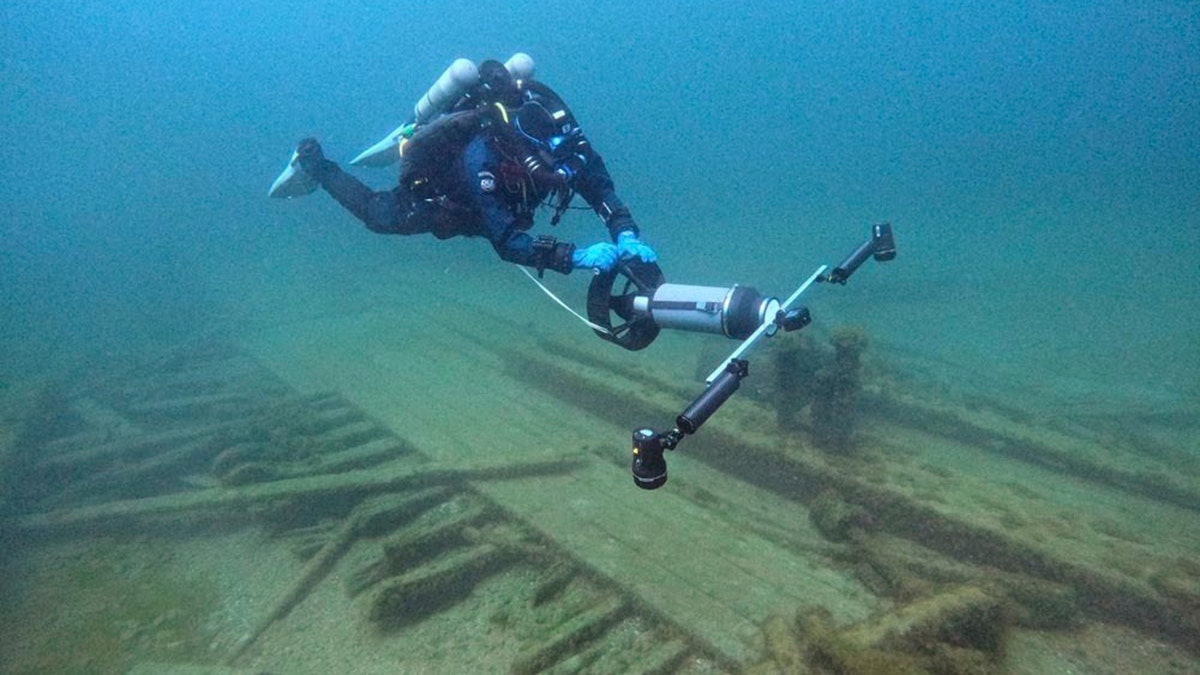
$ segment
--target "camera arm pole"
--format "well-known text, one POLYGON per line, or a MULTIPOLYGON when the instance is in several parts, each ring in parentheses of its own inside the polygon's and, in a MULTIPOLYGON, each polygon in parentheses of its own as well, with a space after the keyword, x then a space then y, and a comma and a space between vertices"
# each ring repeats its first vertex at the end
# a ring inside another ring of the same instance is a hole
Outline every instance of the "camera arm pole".
POLYGON ((889 261, 895 257, 895 245, 890 224, 884 223, 872 227, 871 236, 827 275, 828 264, 819 266, 779 308, 773 320, 764 320, 706 379, 706 388, 676 419, 676 426, 669 431, 659 432, 647 427, 637 429, 632 433, 633 456, 632 471, 635 485, 651 491, 666 484, 668 473, 663 451, 674 450, 686 435, 694 434, 739 388, 741 380, 748 376, 748 362, 741 357, 762 335, 772 335, 780 328, 789 331, 802 328, 812 320, 806 308, 801 307, 796 310, 789 309, 814 282, 828 282, 842 284, 872 255, 877 261, 889 261))
POLYGON ((763 335, 772 334, 783 325, 789 330, 804 327, 810 320, 807 310, 801 308, 794 319, 789 316, 789 308, 811 285, 821 279, 828 267, 821 264, 780 307, 774 319, 765 321, 730 354, 706 379, 706 388, 676 419, 676 426, 669 431, 657 432, 650 428, 637 428, 632 435, 633 456, 632 471, 635 484, 641 488, 653 491, 667 482, 667 468, 663 451, 674 450, 686 435, 694 434, 739 388, 741 380, 749 375, 748 361, 740 357, 763 335))

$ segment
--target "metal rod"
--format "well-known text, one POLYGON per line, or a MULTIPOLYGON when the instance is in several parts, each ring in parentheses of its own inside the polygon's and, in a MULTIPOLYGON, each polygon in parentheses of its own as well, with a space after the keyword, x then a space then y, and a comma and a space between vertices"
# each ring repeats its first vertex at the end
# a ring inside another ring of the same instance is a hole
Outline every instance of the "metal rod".
MULTIPOLYGON (((733 360, 740 357, 759 338, 771 327, 775 325, 774 317, 764 318, 763 323, 708 375, 705 381, 709 385, 725 371, 728 364, 733 360)), ((799 297, 804 292, 825 272, 829 265, 822 264, 780 307, 780 311, 786 312, 799 297)))

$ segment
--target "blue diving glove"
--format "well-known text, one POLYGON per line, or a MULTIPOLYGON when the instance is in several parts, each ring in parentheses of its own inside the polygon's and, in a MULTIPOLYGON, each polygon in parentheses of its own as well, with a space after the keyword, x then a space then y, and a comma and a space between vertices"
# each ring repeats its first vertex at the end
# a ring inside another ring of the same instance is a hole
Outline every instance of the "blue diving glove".
POLYGON ((602 242, 580 249, 576 249, 572 254, 572 264, 574 268, 593 268, 604 272, 611 271, 618 258, 618 247, 612 243, 602 242))
POLYGON ((635 233, 629 230, 623 230, 618 234, 616 248, 617 246, 618 257, 622 259, 629 258, 637 258, 646 263, 652 263, 656 261, 658 257, 655 251, 649 246, 640 241, 635 233))

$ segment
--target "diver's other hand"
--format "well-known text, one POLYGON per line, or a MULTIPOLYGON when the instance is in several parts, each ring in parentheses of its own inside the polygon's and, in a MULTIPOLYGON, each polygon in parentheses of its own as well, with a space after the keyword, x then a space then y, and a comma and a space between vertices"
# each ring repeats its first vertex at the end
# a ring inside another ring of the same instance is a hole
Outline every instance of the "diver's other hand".
POLYGON ((644 263, 654 263, 658 258, 657 253, 648 245, 640 241, 635 233, 629 230, 624 230, 618 234, 616 247, 619 259, 636 258, 640 260, 644 263))
POLYGON ((619 257, 617 245, 606 242, 600 242, 581 249, 576 249, 572 255, 572 264, 575 269, 592 268, 604 272, 611 271, 619 257))
POLYGON ((307 174, 314 175, 319 172, 320 166, 324 163, 325 159, 322 148, 316 139, 310 137, 300 141, 296 149, 297 163, 307 174))

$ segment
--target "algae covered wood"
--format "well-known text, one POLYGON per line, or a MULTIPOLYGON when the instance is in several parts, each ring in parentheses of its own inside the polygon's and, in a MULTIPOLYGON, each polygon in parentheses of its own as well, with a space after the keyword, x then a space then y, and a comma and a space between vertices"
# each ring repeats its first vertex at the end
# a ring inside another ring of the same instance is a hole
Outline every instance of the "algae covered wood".
POLYGON ((857 582, 812 559, 799 556, 751 532, 737 530, 691 502, 664 491, 653 495, 638 492, 624 474, 597 463, 558 477, 476 485, 480 490, 573 554, 581 563, 614 580, 640 603, 663 614, 732 662, 745 663, 755 657, 759 623, 774 613, 814 604, 830 605, 843 621, 862 619, 878 604, 857 582))
POLYGON ((402 318, 372 315, 322 325, 307 342, 284 331, 253 346, 274 372, 300 390, 339 391, 302 424, 330 447, 292 465, 271 463, 277 483, 207 490, 32 516, 12 523, 29 534, 112 527, 294 504, 341 504, 295 526, 284 535, 314 557, 275 602, 256 611, 262 637, 241 657, 249 664, 299 646, 294 631, 321 617, 303 598, 335 595, 352 605, 353 626, 376 641, 371 648, 438 640, 437 629, 453 616, 482 640, 532 616, 545 621, 509 640, 511 667, 518 671, 625 672, 643 621, 654 623, 661 656, 646 667, 676 673, 690 654, 714 655, 720 669, 794 672, 817 663, 827 671, 858 672, 873 658, 892 658, 895 667, 927 665, 919 648, 962 656, 959 666, 1000 669, 1008 631, 1071 632, 1082 623, 1114 625, 1148 643, 1163 639, 1196 650, 1198 577, 1187 553, 1196 551, 1186 489, 1161 495, 1120 467, 1106 471, 1093 442, 1087 459, 1061 463, 1057 454, 1084 448, 1010 419, 996 420, 893 395, 880 386, 864 399, 872 405, 836 452, 813 449, 807 413, 788 418, 796 427, 780 430, 762 368, 707 426, 670 455, 671 481, 657 493, 637 491, 629 477, 628 437, 631 425, 667 423, 702 385, 674 379, 669 365, 555 336, 504 342, 493 336, 494 319, 454 324, 415 309, 402 318), (339 520, 367 495, 393 497, 405 492, 440 517, 409 522, 390 507, 374 517, 369 535, 339 520), (296 477, 292 471, 344 469, 391 456, 402 447, 394 462, 336 476, 296 477), (1152 520, 1132 534, 1119 512, 1124 508, 1152 520), (1047 540, 1034 519, 1047 515, 1064 524, 1047 540), (359 414, 393 434, 375 441, 359 414), (438 330, 438 350, 419 339, 438 330), (476 504, 456 520, 455 502, 476 504), (1148 536, 1171 528, 1171 539, 1148 536))
POLYGON ((337 474, 297 478, 234 488, 214 488, 201 491, 179 493, 150 498, 118 501, 75 509, 23 516, 14 519, 13 526, 19 531, 40 532, 86 527, 109 527, 129 524, 139 518, 213 509, 238 509, 282 498, 319 498, 342 494, 370 494, 414 484, 430 484, 469 480, 505 480, 527 475, 567 471, 580 464, 577 459, 521 461, 493 458, 464 465, 426 464, 413 466, 411 462, 337 474))
MULTIPOLYGON (((827 559, 799 554, 769 541, 760 532, 793 530, 790 525, 768 522, 756 527, 748 514, 735 525, 709 512, 703 504, 676 495, 674 485, 687 485, 685 478, 654 494, 634 488, 626 467, 589 461, 558 477, 541 476, 504 485, 473 483, 480 491, 570 553, 580 564, 614 581, 641 604, 668 618, 732 663, 751 662, 757 653, 758 623, 777 611, 818 603, 830 604, 843 622, 863 618, 879 603, 857 581, 831 567, 827 559)), ((585 366, 542 351, 543 344, 491 349, 482 337, 449 331, 442 335, 442 349, 427 354, 417 364, 402 358, 394 345, 375 343, 350 353, 328 344, 337 353, 338 369, 327 371, 303 358, 283 360, 275 347, 259 353, 285 378, 301 384, 319 373, 320 388, 340 388, 376 418, 408 430, 408 437, 421 437, 420 447, 434 457, 501 449, 542 457, 580 457, 583 443, 617 439, 627 443, 629 431, 604 420, 611 403, 623 399, 598 397, 592 401, 598 417, 574 407, 576 400, 603 388, 573 388, 585 366), (550 371, 545 392, 530 386, 526 377, 550 371), (464 420, 446 429, 447 415, 464 420), (496 395, 508 391, 521 392, 519 398, 496 395), (442 429, 438 435, 420 436, 430 429, 442 429), (463 380, 450 374, 464 372, 463 380)), ((729 477, 708 471, 707 477, 719 480, 731 512, 754 514, 756 500, 779 501, 746 484, 728 485, 729 477)), ((614 389, 628 382, 593 368, 614 389)), ((784 517, 806 521, 804 510, 795 509, 784 517)), ((358 337, 330 337, 334 340, 360 344, 358 337)))

